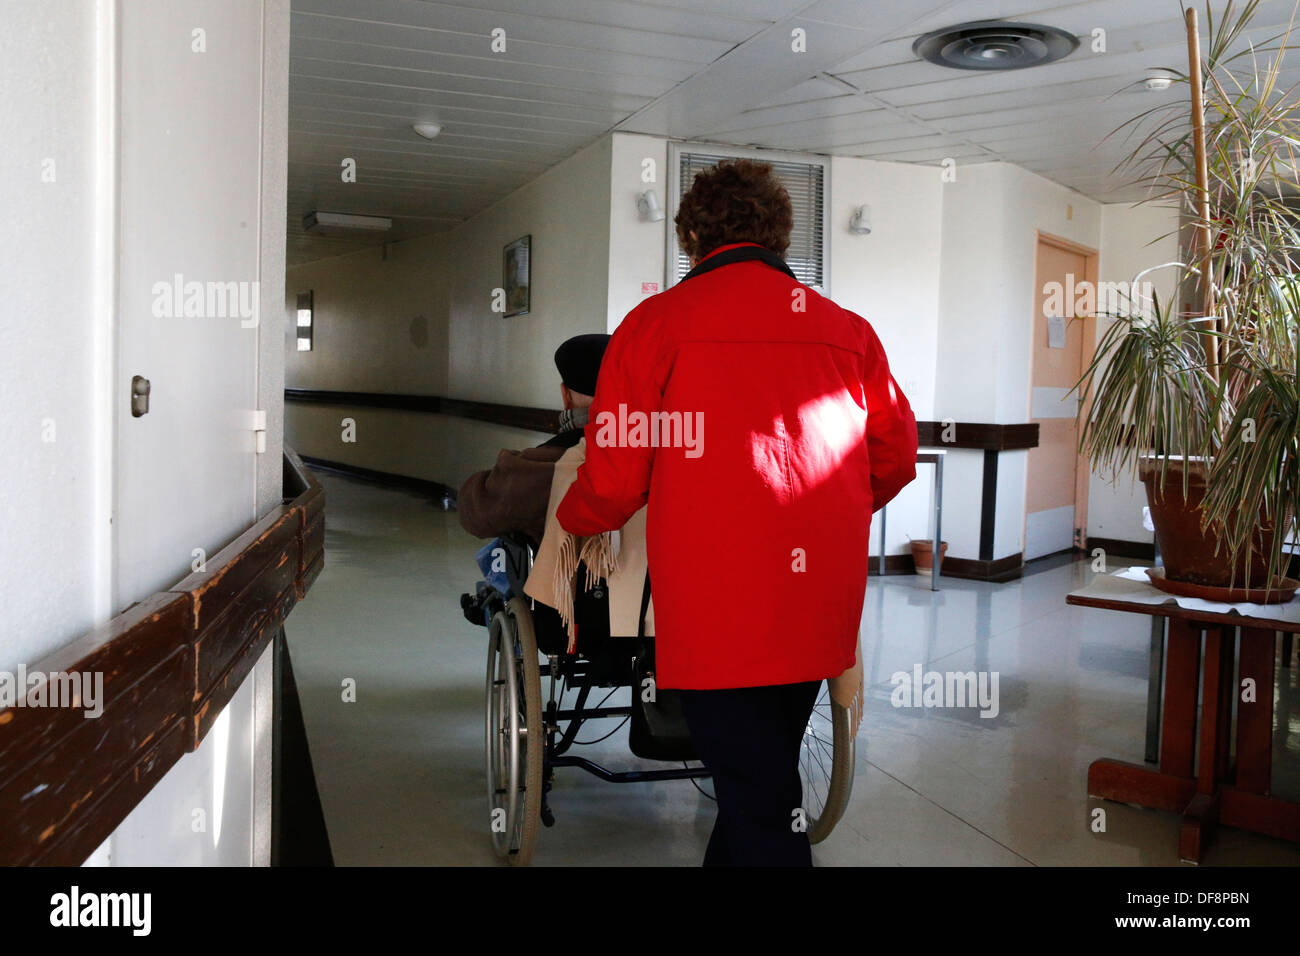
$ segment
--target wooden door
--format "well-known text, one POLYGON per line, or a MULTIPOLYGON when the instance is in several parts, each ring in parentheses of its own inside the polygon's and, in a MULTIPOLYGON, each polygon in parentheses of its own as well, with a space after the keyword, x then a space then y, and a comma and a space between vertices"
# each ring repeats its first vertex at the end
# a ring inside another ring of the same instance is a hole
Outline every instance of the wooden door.
POLYGON ((1087 469, 1077 453, 1076 396, 1069 394, 1082 372, 1085 354, 1092 355, 1095 316, 1096 252, 1040 233, 1037 245, 1031 377, 1030 421, 1039 425, 1039 445, 1028 452, 1024 556, 1027 560, 1085 545, 1087 494, 1087 469))

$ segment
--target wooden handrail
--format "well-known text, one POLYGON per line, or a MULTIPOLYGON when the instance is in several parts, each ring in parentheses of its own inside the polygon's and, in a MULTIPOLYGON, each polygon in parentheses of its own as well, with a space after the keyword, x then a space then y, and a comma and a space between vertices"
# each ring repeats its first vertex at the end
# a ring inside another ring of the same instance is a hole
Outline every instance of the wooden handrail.
POLYGON ((139 602, 96 629, 27 667, 28 673, 103 675, 102 715, 90 719, 80 707, 14 706, 0 711, 0 864, 78 865, 101 844, 183 754, 196 749, 296 603, 303 598, 324 565, 324 491, 291 449, 284 449, 286 500, 207 561, 207 568, 139 602))
POLYGON ((542 432, 557 433, 559 429, 559 411, 537 407, 512 405, 456 399, 439 396, 291 388, 285 388, 285 400, 290 402, 385 408, 456 416, 542 432))
POLYGON ((1039 425, 1034 423, 996 424, 986 423, 918 421, 918 436, 921 447, 951 449, 976 449, 988 451, 1003 451, 1022 450, 1036 447, 1039 442, 1039 425), (945 435, 950 429, 952 434, 945 435))
MULTIPOLYGON (((419 395, 292 388, 286 388, 285 397, 289 402, 383 408, 458 416, 507 426, 552 433, 559 431, 559 411, 541 408, 462 400, 432 395, 419 395)), ((1004 451, 1027 449, 1038 446, 1039 426, 1035 423, 997 424, 960 422, 951 423, 951 434, 946 435, 950 422, 922 421, 918 423, 918 438, 923 447, 1004 451)))

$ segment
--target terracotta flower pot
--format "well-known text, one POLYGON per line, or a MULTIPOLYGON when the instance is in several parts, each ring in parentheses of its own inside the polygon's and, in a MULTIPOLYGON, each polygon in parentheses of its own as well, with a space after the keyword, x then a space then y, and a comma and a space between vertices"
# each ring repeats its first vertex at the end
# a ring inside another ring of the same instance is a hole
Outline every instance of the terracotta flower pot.
POLYGON ((1144 458, 1138 472, 1145 485, 1152 520, 1166 577, 1171 580, 1216 587, 1241 586, 1249 580, 1250 586, 1265 586, 1268 567, 1268 557, 1273 545, 1272 529, 1261 522, 1253 540, 1254 546, 1248 566, 1241 555, 1235 564, 1231 562, 1226 544, 1219 550, 1218 535, 1211 529, 1201 530, 1201 503, 1205 497, 1207 468, 1205 460, 1171 456, 1165 463, 1165 476, 1162 489, 1160 480, 1161 458, 1144 458), (1183 484, 1184 470, 1189 477, 1185 496, 1183 484))
MULTIPOLYGON (((910 545, 914 563, 915 574, 930 576, 932 568, 932 540, 911 540, 910 545)), ((941 565, 948 549, 948 542, 940 542, 940 555, 941 565)))

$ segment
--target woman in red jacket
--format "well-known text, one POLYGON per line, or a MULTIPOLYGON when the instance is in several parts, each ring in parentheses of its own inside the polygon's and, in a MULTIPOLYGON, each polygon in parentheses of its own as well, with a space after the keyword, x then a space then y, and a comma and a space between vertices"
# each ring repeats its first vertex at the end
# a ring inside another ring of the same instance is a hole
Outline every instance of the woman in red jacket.
POLYGON ((880 342, 868 322, 799 283, 782 259, 794 221, 788 195, 767 164, 737 159, 698 174, 675 219, 678 239, 694 266, 680 283, 634 308, 614 333, 604 357, 586 434, 586 459, 556 515, 566 531, 584 536, 622 527, 647 501, 647 550, 654 595, 658 687, 683 690, 684 711, 698 752, 713 774, 719 812, 704 864, 811 865, 809 841, 791 825, 802 802, 798 765, 800 742, 821 682, 853 666, 866 584, 870 517, 915 477, 916 424, 908 402, 893 380, 880 342))

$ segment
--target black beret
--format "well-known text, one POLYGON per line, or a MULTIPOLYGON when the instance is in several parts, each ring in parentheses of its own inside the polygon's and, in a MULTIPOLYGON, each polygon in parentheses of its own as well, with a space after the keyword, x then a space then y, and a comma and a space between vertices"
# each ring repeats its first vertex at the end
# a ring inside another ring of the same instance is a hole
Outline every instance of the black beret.
POLYGON ((554 361, 564 384, 571 390, 584 395, 594 395, 601 361, 611 335, 594 333, 575 336, 562 343, 555 352, 554 361))

